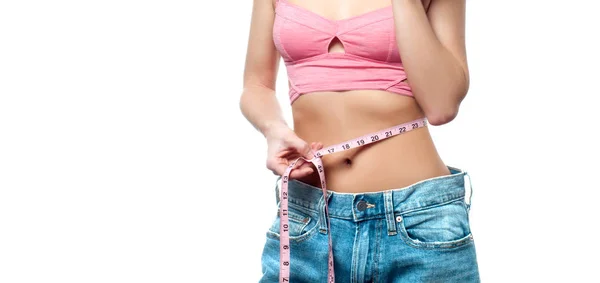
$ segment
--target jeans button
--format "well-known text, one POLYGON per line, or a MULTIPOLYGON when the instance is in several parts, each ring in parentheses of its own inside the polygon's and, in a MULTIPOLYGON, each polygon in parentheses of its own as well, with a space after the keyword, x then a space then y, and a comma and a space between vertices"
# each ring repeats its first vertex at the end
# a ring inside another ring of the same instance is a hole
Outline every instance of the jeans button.
POLYGON ((363 200, 362 200, 357 203, 357 209, 360 211, 364 211, 367 207, 367 203, 363 200))

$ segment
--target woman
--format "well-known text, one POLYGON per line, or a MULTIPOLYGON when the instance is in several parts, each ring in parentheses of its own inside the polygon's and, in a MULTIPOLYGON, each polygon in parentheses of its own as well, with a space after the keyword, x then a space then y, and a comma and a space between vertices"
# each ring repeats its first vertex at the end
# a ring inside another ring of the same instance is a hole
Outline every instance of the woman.
POLYGON ((283 179, 277 201, 280 206, 277 217, 268 231, 262 258, 263 282, 326 282, 363 282, 479 282, 479 276, 474 243, 469 224, 470 190, 465 185, 466 171, 445 165, 435 147, 426 124, 441 125, 453 120, 468 90, 469 78, 465 47, 465 0, 380 0, 372 1, 254 0, 244 76, 244 88, 240 101, 241 112, 265 136, 268 146, 267 167, 283 179), (287 68, 289 92, 293 118, 293 128, 286 124, 275 96, 276 78, 281 57, 287 68))

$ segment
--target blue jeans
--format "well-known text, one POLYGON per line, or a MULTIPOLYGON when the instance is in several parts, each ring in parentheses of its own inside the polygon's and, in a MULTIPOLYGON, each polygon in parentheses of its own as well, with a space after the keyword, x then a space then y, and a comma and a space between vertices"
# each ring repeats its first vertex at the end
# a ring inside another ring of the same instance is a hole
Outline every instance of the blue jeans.
MULTIPOLYGON (((297 180, 290 180, 288 190, 289 195, 290 245, 291 250, 290 283, 311 282, 327 282, 328 232, 332 236, 336 282, 480 282, 474 242, 469 223, 470 200, 472 188, 466 194, 465 178, 468 172, 447 165, 452 174, 423 180, 406 187, 379 192, 361 193, 338 193, 329 191, 327 199, 331 230, 328 231, 324 211, 323 193, 321 189, 297 180)), ((263 276, 259 282, 279 282, 279 212, 275 219, 266 234, 266 241, 261 259, 263 276)))

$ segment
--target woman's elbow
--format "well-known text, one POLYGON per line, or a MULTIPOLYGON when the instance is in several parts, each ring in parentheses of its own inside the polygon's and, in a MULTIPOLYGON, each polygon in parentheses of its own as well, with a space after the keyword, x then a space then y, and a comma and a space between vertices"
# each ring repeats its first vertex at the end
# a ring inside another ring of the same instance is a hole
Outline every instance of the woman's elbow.
POLYGON ((427 113, 426 112, 426 117, 429 123, 429 124, 437 126, 445 124, 450 122, 457 116, 458 112, 458 108, 453 109, 450 107, 448 107, 449 109, 431 111, 427 113))
POLYGON ((431 103, 422 108, 429 123, 433 125, 442 125, 451 122, 458 114, 461 102, 466 97, 468 90, 468 81, 460 81, 463 83, 446 88, 446 90, 439 90, 440 92, 428 97, 435 99, 431 103))
POLYGON ((450 122, 455 119, 458 114, 459 108, 461 102, 465 95, 455 95, 456 99, 452 99, 448 101, 442 103, 438 103, 432 106, 423 109, 426 117, 429 123, 436 126, 445 124, 450 122))

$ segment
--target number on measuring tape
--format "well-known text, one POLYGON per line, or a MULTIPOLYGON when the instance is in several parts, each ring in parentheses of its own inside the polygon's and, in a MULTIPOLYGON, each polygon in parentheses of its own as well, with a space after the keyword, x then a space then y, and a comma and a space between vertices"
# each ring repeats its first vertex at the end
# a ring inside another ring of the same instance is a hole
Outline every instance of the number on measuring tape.
POLYGON ((406 127, 400 127, 399 130, 400 133, 402 133, 406 131, 406 127))
POLYGON ((379 139, 379 135, 373 135, 375 136, 371 136, 371 140, 374 141, 378 141, 379 139))
POLYGON ((413 129, 418 128, 418 123, 413 123, 412 126, 413 129))
POLYGON ((332 149, 328 149, 329 154, 330 153, 333 153, 334 152, 334 148, 330 148, 332 149))
POLYGON ((386 130, 385 135, 386 138, 391 136, 392 135, 392 131, 387 131, 386 130))
POLYGON ((366 142, 362 139, 357 141, 358 145, 364 145, 365 143, 366 142))
POLYGON ((347 150, 348 148, 349 150, 350 146, 349 144, 345 144, 341 147, 343 147, 343 149, 347 150))

